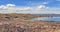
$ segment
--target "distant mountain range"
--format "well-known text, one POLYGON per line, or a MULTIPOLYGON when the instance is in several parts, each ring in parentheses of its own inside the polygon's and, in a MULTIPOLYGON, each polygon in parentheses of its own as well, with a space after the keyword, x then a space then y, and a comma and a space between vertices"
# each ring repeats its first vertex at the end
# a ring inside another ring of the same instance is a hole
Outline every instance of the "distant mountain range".
POLYGON ((49 16, 54 17, 60 17, 60 14, 33 14, 34 16, 38 16, 47 17, 51 17, 49 16))

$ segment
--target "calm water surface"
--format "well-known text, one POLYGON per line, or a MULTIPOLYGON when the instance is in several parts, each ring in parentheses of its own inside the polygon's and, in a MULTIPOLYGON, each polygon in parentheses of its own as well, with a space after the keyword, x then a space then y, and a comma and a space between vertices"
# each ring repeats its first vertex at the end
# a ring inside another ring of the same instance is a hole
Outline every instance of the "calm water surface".
POLYGON ((60 17, 42 17, 38 18, 34 18, 30 20, 39 20, 50 21, 60 21, 60 17))

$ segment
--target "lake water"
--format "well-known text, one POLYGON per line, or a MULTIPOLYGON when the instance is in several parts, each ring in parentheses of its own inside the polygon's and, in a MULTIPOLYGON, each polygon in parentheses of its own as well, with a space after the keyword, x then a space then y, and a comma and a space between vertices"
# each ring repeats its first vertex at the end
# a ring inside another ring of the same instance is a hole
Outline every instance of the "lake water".
POLYGON ((31 19, 32 21, 36 20, 40 20, 49 21, 60 21, 60 17, 41 17, 39 18, 35 18, 31 19))

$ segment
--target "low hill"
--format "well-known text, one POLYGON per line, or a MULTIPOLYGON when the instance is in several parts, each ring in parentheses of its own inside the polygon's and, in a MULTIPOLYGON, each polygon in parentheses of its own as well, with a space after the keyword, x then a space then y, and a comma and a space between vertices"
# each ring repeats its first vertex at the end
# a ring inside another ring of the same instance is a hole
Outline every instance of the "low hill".
POLYGON ((28 19, 34 18, 34 17, 37 17, 37 16, 34 16, 30 14, 2 14, 0 15, 0 32, 60 32, 60 22, 48 22, 48 21, 39 21, 39 20, 36 20, 36 21, 30 21, 30 20, 28 20, 28 19), (26 17, 26 19, 24 19, 26 17), (27 20, 26 19, 27 19, 27 20))

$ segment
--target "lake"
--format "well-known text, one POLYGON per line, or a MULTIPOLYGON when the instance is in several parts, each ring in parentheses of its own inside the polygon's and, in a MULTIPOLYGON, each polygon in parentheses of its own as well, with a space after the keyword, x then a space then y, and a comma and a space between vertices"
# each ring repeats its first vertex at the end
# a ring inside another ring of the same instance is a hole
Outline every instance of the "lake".
POLYGON ((31 19, 32 21, 36 20, 40 20, 49 21, 60 21, 60 17, 41 17, 39 18, 35 18, 31 19))

